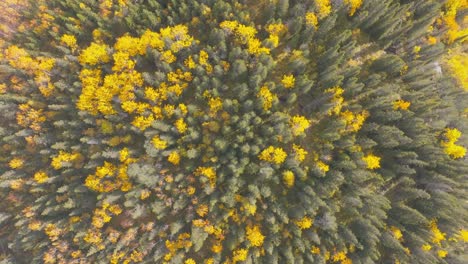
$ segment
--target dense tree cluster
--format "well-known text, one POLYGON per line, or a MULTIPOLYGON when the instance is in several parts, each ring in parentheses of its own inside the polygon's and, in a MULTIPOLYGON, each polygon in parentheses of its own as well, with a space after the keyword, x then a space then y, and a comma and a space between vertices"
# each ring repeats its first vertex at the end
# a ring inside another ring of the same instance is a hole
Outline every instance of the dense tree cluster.
POLYGON ((12 20, 0 27, 0 199, 0 263, 225 263, 358 263, 463 263, 468 239, 466 197, 467 178, 468 116, 466 30, 468 3, 462 0, 435 1, 419 0, 197 0, 99 0, 43 0, 29 1, 7 0, 1 5, 12 20))

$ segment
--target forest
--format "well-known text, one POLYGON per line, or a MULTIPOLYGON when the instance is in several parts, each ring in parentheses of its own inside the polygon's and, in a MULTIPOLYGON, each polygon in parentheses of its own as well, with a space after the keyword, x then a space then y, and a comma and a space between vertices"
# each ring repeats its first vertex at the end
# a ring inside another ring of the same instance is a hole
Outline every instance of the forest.
POLYGON ((1 0, 0 5, 0 201, 0 264, 55 263, 59 264, 130 263, 197 264, 468 264, 468 0, 1 0))

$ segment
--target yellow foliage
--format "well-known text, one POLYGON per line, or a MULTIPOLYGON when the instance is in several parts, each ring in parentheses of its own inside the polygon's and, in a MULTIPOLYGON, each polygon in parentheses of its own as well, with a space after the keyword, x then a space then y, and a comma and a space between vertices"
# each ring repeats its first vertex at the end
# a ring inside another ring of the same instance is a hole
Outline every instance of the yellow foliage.
POLYGON ((260 160, 268 161, 268 162, 276 164, 280 164, 284 162, 286 159, 287 155, 285 151, 281 148, 276 148, 272 146, 270 146, 262 151, 258 156, 260 160))
POLYGON ((248 51, 249 53, 254 55, 265 54, 269 54, 270 52, 270 50, 268 48, 262 47, 260 40, 255 38, 250 38, 247 43, 248 47, 248 51))
POLYGON ((99 167, 97 167, 96 172, 96 176, 99 178, 104 178, 104 177, 112 175, 116 169, 110 162, 104 162, 104 165, 99 167))
POLYGON ((380 168, 380 160, 381 158, 372 154, 369 154, 361 159, 365 162, 368 169, 375 169, 380 168))
POLYGON ((62 168, 62 162, 72 162, 76 160, 80 157, 80 154, 76 153, 71 153, 65 152, 60 150, 58 155, 53 158, 52 159, 51 165, 54 169, 58 170, 58 169, 62 168))
POLYGON ((279 37, 276 35, 270 35, 268 38, 268 39, 273 45, 273 47, 277 47, 279 44, 279 37))
POLYGON ((186 132, 187 128, 187 124, 185 122, 183 118, 181 118, 177 120, 174 124, 176 128, 179 132, 180 133, 182 134, 186 132))
POLYGON ((61 233, 62 233, 62 230, 60 229, 54 224, 48 223, 44 229, 44 231, 47 235, 51 241, 56 241, 61 233))
POLYGON ((47 174, 45 172, 41 171, 34 173, 34 180, 38 183, 40 184, 46 182, 48 178, 47 174))
POLYGON ((108 17, 111 13, 111 9, 113 5, 113 4, 112 0, 102 0, 99 5, 100 13, 103 17, 108 17))
POLYGON ((328 165, 321 161, 317 161, 317 166, 320 170, 324 172, 328 172, 329 170, 329 165, 328 165))
POLYGON ((436 37, 430 36, 427 38, 427 42, 429 45, 433 45, 437 43, 437 41, 438 41, 436 37))
POLYGON ((112 218, 111 216, 107 214, 106 210, 109 205, 107 204, 103 205, 103 208, 96 208, 93 215, 92 220, 92 225, 97 228, 102 228, 106 222, 107 223, 110 222, 112 218))
POLYGON ((347 259, 346 252, 342 251, 334 253, 332 257, 331 257, 333 262, 343 261, 347 259))
POLYGON ((438 251, 437 253, 440 258, 445 258, 447 256, 448 252, 445 250, 438 250, 438 251))
POLYGON ((301 229, 308 229, 312 226, 313 222, 313 221, 310 217, 306 216, 305 215, 302 219, 298 220, 295 221, 295 224, 301 229))
POLYGON ((101 71, 98 69, 83 69, 80 73, 79 77, 82 83, 82 90, 77 103, 77 107, 79 110, 86 111, 94 115, 98 113, 97 107, 98 103, 96 96, 96 92, 99 88, 102 82, 101 75, 101 71))
MULTIPOLYGON (((97 28, 92 31, 93 40, 97 43, 101 43, 102 41, 102 31, 97 28)), ((76 22, 79 23, 79 22, 80 21, 76 22)))
POLYGON ((430 251, 432 248, 432 246, 428 244, 423 244, 425 245, 422 245, 421 249, 424 251, 430 251))
MULTIPOLYGON (((16 30, 20 32, 24 32, 24 23, 21 23, 22 19, 22 10, 26 8, 30 8, 31 4, 29 1, 11 0, 4 0, 0 2, 0 8, 1 12, 0 23, 0 34, 2 37, 2 39, 9 39, 16 30)), ((37 5, 37 2, 33 3, 37 5)))
POLYGON ((119 152, 120 156, 120 161, 124 163, 128 162, 130 153, 129 152, 128 148, 124 148, 119 152))
POLYGON ((319 19, 325 18, 326 17, 330 14, 332 10, 330 0, 314 0, 319 19))
POLYGON ((198 167, 195 171, 195 175, 199 176, 203 176, 207 178, 210 182, 211 186, 214 187, 216 180, 216 172, 214 168, 212 167, 198 167))
POLYGON ((28 225, 28 228, 33 231, 36 231, 41 229, 41 222, 37 220, 35 220, 31 221, 28 225))
POLYGON ((242 24, 238 24, 236 31, 236 36, 240 39, 243 44, 247 43, 249 39, 253 39, 257 33, 257 31, 254 27, 248 26, 242 24))
POLYGON ((140 194, 140 199, 143 200, 147 199, 151 194, 151 191, 147 190, 142 190, 140 194))
POLYGON ((468 53, 460 53, 450 57, 447 62, 448 67, 451 73, 455 78, 461 86, 461 87, 467 91, 468 91, 468 53))
POLYGON ((30 70, 31 66, 35 64, 34 61, 25 50, 14 45, 9 47, 4 51, 5 57, 8 61, 11 66, 15 68, 26 70, 30 70))
POLYGON ((190 234, 188 233, 182 233, 181 235, 180 233, 176 241, 174 241, 166 240, 165 243, 166 247, 169 251, 169 253, 163 258, 167 261, 170 261, 172 257, 173 257, 177 250, 185 248, 188 248, 192 246, 192 243, 190 239, 190 234))
POLYGON ((168 161, 174 165, 178 165, 180 161, 180 154, 179 156, 178 152, 174 151, 173 152, 172 151, 168 157, 168 161))
MULTIPOLYGON (((161 52, 161 60, 173 64, 179 55, 184 57, 185 70, 197 68, 192 55, 188 57, 178 51, 194 42, 185 26, 162 28, 159 34, 148 30, 139 38, 126 35, 118 39, 112 49, 97 40, 80 52, 79 58, 82 68, 80 75, 82 90, 77 103, 77 109, 96 115, 116 114, 117 104, 133 119, 132 125, 143 131, 150 126, 155 119, 169 119, 180 134, 186 133, 188 126, 184 121, 189 119, 187 106, 179 101, 173 99, 182 94, 193 77, 191 72, 185 72, 181 69, 167 74, 167 79, 156 88, 143 86, 143 77, 135 70, 137 59, 132 56, 144 55, 148 46, 161 52), (112 65, 107 65, 100 70, 98 64, 109 63, 112 58, 112 65), (108 72, 110 68, 114 73, 104 76, 101 72, 108 72), (145 98, 140 96, 143 89, 145 98), (143 99, 147 102, 137 101, 143 99)), ((95 173, 86 177, 85 184, 89 189, 101 192, 117 190, 127 191, 132 187, 126 171, 131 160, 129 149, 123 148, 119 153, 119 163, 104 162, 103 166, 97 167, 95 173)), ((24 50, 13 46, 6 50, 6 58, 12 66, 34 74, 36 83, 44 83, 41 92, 49 95, 50 73, 56 61, 43 57, 33 58, 24 50)), ((242 202, 242 207, 229 208, 229 216, 238 221, 247 221, 245 233, 248 246, 259 247, 263 245, 265 237, 262 233, 260 225, 255 225, 253 221, 262 221, 255 204, 242 202)), ((233 34, 238 42, 245 46, 248 53, 253 55, 268 54, 270 50, 262 46, 262 41, 256 37, 257 31, 255 27, 240 24, 236 21, 224 21, 219 26, 227 32, 233 34)), ((369 114, 366 110, 356 114, 348 110, 342 111, 344 90, 338 86, 326 90, 331 93, 333 106, 329 114, 334 114, 346 122, 347 131, 359 131, 369 114)), ((105 205, 95 210, 91 222, 93 229, 88 230, 83 239, 88 243, 97 245, 102 243, 100 228, 111 221, 112 215, 119 215, 123 210, 117 205, 105 205)), ((20 112, 16 115, 18 124, 36 130, 46 120, 41 110, 34 109, 27 104, 19 105, 20 112)), ((456 129, 446 129, 445 140, 441 143, 448 155, 454 158, 460 158, 466 155, 466 148, 454 144, 462 134, 456 129)), ((317 28, 319 19, 327 17, 331 11, 331 0, 315 0, 316 13, 308 12, 305 17, 306 24, 317 28)), ((268 146, 258 155, 259 159, 279 166, 286 161, 288 154, 280 147, 268 146)), ((466 55, 458 55, 450 58, 449 63, 450 69, 466 89, 466 55)), ((190 234, 181 234, 176 241, 166 241, 166 246, 169 252, 164 259, 168 261, 182 249, 191 247, 190 234)), ((312 123, 304 116, 291 116, 289 123, 291 132, 295 136, 303 135, 312 123)), ((196 167, 194 175, 206 177, 213 187, 217 177, 215 167, 209 167, 208 162, 216 162, 217 157, 207 155, 205 167, 196 167)), ((265 111, 270 110, 278 97, 266 86, 262 86, 257 95, 265 111)), ((63 168, 65 162, 77 161, 79 154, 60 151, 58 155, 52 158, 51 166, 55 169, 63 168)), ((269 39, 276 47, 279 42, 279 36, 287 30, 285 24, 269 24, 264 29, 270 34, 269 39)), ((142 257, 141 252, 130 250, 116 254, 115 262, 124 261, 137 261, 142 257)), ((205 220, 196 219, 198 225, 203 226, 208 234, 221 237, 223 225, 217 227, 205 220)), ((346 250, 338 252, 334 248, 331 255, 328 251, 323 255, 334 262, 351 263, 346 254, 346 250)), ((223 107, 223 100, 218 97, 208 97, 207 101, 211 115, 217 114, 223 107)), ((293 171, 281 169, 282 183, 289 188, 294 187, 296 178, 293 171)), ((101 131, 94 131, 89 134, 102 132, 109 134, 121 128, 96 117, 97 124, 101 126, 101 131)), ((241 248, 232 252, 232 263, 246 261, 250 248, 241 248)), ((191 174, 187 175, 188 183, 181 187, 181 192, 194 195, 198 186, 191 174)), ((380 168, 380 157, 370 154, 362 158, 368 169, 380 168)), ((208 215, 208 206, 192 196, 190 198, 199 216, 204 217, 208 215)), ((294 157, 298 162, 304 162, 308 153, 302 146, 293 144, 292 149, 294 157)), ((301 230, 311 229, 314 220, 308 216, 292 221, 301 230)), ((435 223, 431 223, 432 242, 438 244, 445 239, 445 234, 440 231, 435 223)), ((59 40, 73 51, 78 48, 76 37, 66 34, 59 40)), ((208 73, 213 69, 209 62, 210 58, 206 50, 200 50, 198 63, 206 67, 208 73)), ((293 74, 282 75, 281 84, 286 88, 294 88, 297 82, 293 74)), ((46 234, 53 240, 57 240, 61 232, 54 224, 48 224, 45 229, 46 234)), ((167 157, 167 161, 174 165, 179 165, 183 151, 173 150, 167 157)), ((157 135, 150 140, 154 147, 160 150, 168 149, 168 143, 157 135)), ((363 0, 343 0, 349 9, 349 15, 353 16, 363 0)), ((218 254, 223 249, 221 239, 214 240, 210 235, 210 245, 213 252, 218 254)), ((392 103, 395 110, 408 110, 412 102, 398 100, 392 103)), ((49 176, 43 171, 37 171, 32 178, 38 183, 48 182, 49 176)), ((319 161, 316 157, 310 165, 324 172, 330 171, 329 165, 319 161)), ((8 163, 12 169, 24 167, 24 159, 15 158, 8 163)), ((106 16, 113 5, 111 0, 102 0, 100 6, 106 16)), ((400 230, 392 225, 390 229, 396 239, 401 240, 403 236, 400 230)), ((217 56, 212 56, 211 61, 220 63, 227 72, 230 63, 217 61, 217 56)), ((141 200, 147 199, 151 193, 148 189, 139 192, 141 200)), ((30 230, 40 230, 42 223, 31 221, 30 230)), ((285 136, 282 140, 289 150, 291 142, 285 136)), ((320 248, 314 246, 310 251, 314 254, 320 254, 320 248)), ((438 250, 438 256, 444 258, 447 254, 446 250, 438 250)), ((195 259, 189 258, 184 261, 185 264, 196 264, 195 259)), ((81 257, 81 251, 73 251, 72 258, 81 257)), ((420 247, 425 251, 431 250, 432 246, 427 244, 420 247)), ((164 184, 173 182, 172 176, 167 176, 164 184)), ((461 236, 465 242, 467 238, 466 231, 462 231, 461 236)), ((197 144, 186 149, 200 149, 197 144)), ((418 53, 421 47, 416 46, 413 52, 418 53)), ((209 148, 203 141, 202 150, 209 148)), ((17 181, 13 186, 20 186, 21 182, 17 181)))
POLYGON ((186 115, 188 113, 188 109, 186 105, 182 103, 183 104, 179 104, 178 107, 178 108, 183 115, 186 115))
POLYGON ((295 155, 295 159, 300 162, 304 161, 305 158, 308 153, 307 151, 300 146, 298 145, 293 144, 293 148, 295 155))
POLYGON ((257 208, 255 204, 250 204, 249 202, 245 202, 243 205, 243 209, 250 215, 254 215, 256 212, 257 208))
POLYGON ((262 100, 263 108, 265 111, 269 110, 272 106, 273 102, 277 100, 277 96, 270 91, 267 86, 262 86, 260 89, 260 90, 256 96, 262 100))
POLYGON ((445 145, 445 153, 455 159, 463 158, 466 154, 466 148, 462 147, 463 146, 456 145, 452 143, 449 143, 445 145))
POLYGON ((82 257, 82 252, 80 250, 76 250, 71 253, 72 258, 76 259, 82 257))
POLYGON ((190 259, 185 260, 184 264, 196 264, 195 260, 191 259, 193 258, 188 258, 190 259))
POLYGON ((33 108, 27 104, 20 104, 18 108, 21 110, 17 113, 16 118, 17 124, 23 127, 28 127, 37 132, 41 130, 41 123, 45 122, 46 118, 43 113, 43 109, 37 110, 33 108))
POLYGON ((287 75, 283 75, 283 77, 281 81, 281 82, 285 88, 293 88, 295 84, 295 77, 291 74, 287 75))
MULTIPOLYGON (((237 40, 240 44, 247 45, 248 52, 253 55, 268 54, 271 52, 267 47, 262 47, 260 40, 256 38, 257 30, 253 27, 240 24, 236 21, 224 21, 220 23, 220 27, 226 31, 231 34, 235 34, 237 40)), ((275 30, 279 27, 271 28, 275 30)))
POLYGON ((429 225, 432 235, 432 242, 440 246, 442 241, 446 240, 446 234, 440 231, 437 225, 437 224, 436 220, 432 220, 429 225))
POLYGON ((408 110, 409 106, 410 108, 411 102, 402 100, 401 99, 399 100, 394 101, 393 105, 393 109, 396 110, 400 109, 403 110, 408 110))
POLYGON ((115 215, 118 215, 122 213, 122 208, 118 205, 110 205, 108 208, 109 212, 110 212, 115 215))
POLYGON ((136 63, 134 62, 136 61, 131 60, 129 53, 119 51, 113 54, 114 63, 114 67, 113 65, 112 70, 115 72, 134 69, 136 63))
POLYGON ((159 33, 153 32, 149 30, 146 30, 140 38, 139 45, 139 54, 144 54, 146 53, 146 49, 148 46, 157 50, 162 51, 163 47, 164 47, 164 43, 159 33))
POLYGON ((220 23, 220 27, 223 29, 228 30, 233 33, 234 33, 238 26, 238 22, 236 21, 224 21, 220 23))
POLYGON ((341 110, 343 105, 344 99, 342 95, 344 92, 344 91, 341 87, 335 86, 337 87, 330 88, 324 91, 327 93, 332 93, 333 95, 332 100, 331 100, 334 105, 328 112, 329 115, 333 115, 333 114, 337 115, 339 114, 341 110))
POLYGON ((217 242, 216 241, 214 245, 212 245, 211 250, 212 252, 216 254, 221 252, 223 248, 221 243, 217 242))
POLYGON ((315 13, 313 12, 307 12, 305 17, 306 23, 306 24, 311 26, 317 29, 318 23, 318 19, 315 13))
POLYGON ((104 189, 103 188, 102 184, 98 178, 93 175, 89 175, 85 180, 85 184, 84 185, 90 189, 95 191, 99 191, 99 192, 104 189))
POLYGON ((199 206, 196 210, 197 214, 201 217, 203 217, 208 213, 208 209, 209 210, 207 205, 205 204, 203 204, 199 206))
POLYGON ((10 160, 9 164, 10 168, 15 169, 22 168, 24 164, 24 160, 20 158, 12 158, 14 159, 10 160))
POLYGON ((270 24, 266 26, 266 31, 269 33, 273 35, 278 35, 285 32, 287 29, 285 25, 281 23, 277 23, 275 24, 270 24))
POLYGON ((151 114, 146 117, 141 115, 140 116, 136 116, 132 122, 132 125, 138 128, 142 131, 146 130, 152 123, 154 120, 154 116, 151 114))
POLYGON ((461 26, 457 22, 457 15, 462 11, 466 10, 468 7, 468 1, 464 0, 448 0, 445 5, 445 10, 446 10, 443 14, 442 18, 449 30, 446 34, 447 43, 450 44, 460 37, 466 36, 468 33, 468 28, 460 30, 461 26))
POLYGON ((289 188, 293 187, 294 185, 295 177, 293 172, 289 170, 283 172, 283 183, 289 188))
POLYGON ((71 50, 72 51, 76 50, 77 46, 77 42, 75 36, 68 34, 64 34, 61 38, 61 42, 62 42, 68 46, 71 50))
POLYGON ((196 188, 192 186, 189 186, 187 189, 187 194, 190 196, 194 194, 195 194, 196 190, 196 188))
POLYGON ((233 252, 233 263, 245 261, 247 259, 248 251, 247 249, 238 249, 233 252))
POLYGON ((446 139, 450 142, 456 142, 461 137, 462 133, 456 128, 452 128, 454 129, 447 128, 445 134, 446 139))
POLYGON ((172 42, 169 49, 175 53, 177 53, 182 49, 191 46, 194 39, 189 35, 188 34, 188 27, 184 25, 176 25, 176 26, 163 29, 160 32, 163 38, 169 38, 173 41, 172 42))
POLYGON ((296 136, 304 134, 304 131, 310 127, 310 121, 308 120, 303 116, 296 115, 290 119, 290 124, 291 130, 293 135, 296 136))
POLYGON ((394 239, 401 240, 403 237, 402 233, 400 229, 394 226, 392 226, 391 225, 390 230, 392 233, 392 235, 396 238, 394 239))
POLYGON ((320 254, 321 250, 320 252, 320 248, 316 247, 317 246, 312 246, 311 251, 312 254, 316 254, 316 255, 320 254))
POLYGON ((459 232, 459 234, 457 234, 457 238, 458 237, 464 242, 468 242, 468 230, 462 229, 459 232))
POLYGON ((164 111, 167 117, 171 117, 174 113, 175 109, 175 106, 173 105, 165 105, 164 107, 164 111))
POLYGON ((247 226, 246 229, 246 237, 250 244, 255 247, 259 247, 263 245, 263 243, 265 236, 263 235, 262 234, 260 229, 259 226, 247 226))
POLYGON ((344 3, 348 5, 349 7, 349 15, 352 16, 353 16, 356 11, 362 4, 363 0, 344 0, 344 3))
POLYGON ((144 51, 146 51, 139 48, 140 44, 140 39, 126 35, 117 39, 116 43, 114 44, 114 48, 116 52, 117 53, 121 52, 122 53, 127 54, 130 56, 134 56, 138 54, 142 55, 144 55, 139 52, 144 51))
POLYGON ((106 63, 110 61, 110 58, 108 54, 108 46, 107 46, 103 44, 98 44, 93 42, 90 46, 83 50, 82 51, 78 59, 81 64, 84 65, 86 64, 91 65, 95 65, 99 63, 106 63))
POLYGON ((209 64, 208 62, 209 56, 207 52, 203 50, 201 50, 199 54, 199 61, 200 65, 204 65, 205 66, 209 64))
POLYGON ((163 52, 162 51, 161 60, 162 60, 170 64, 171 63, 175 62, 177 58, 175 56, 171 50, 167 50, 163 52))
POLYGON ((369 112, 365 110, 360 113, 354 113, 348 110, 341 112, 340 116, 345 120, 346 124, 346 130, 352 132, 356 132, 360 130, 365 121, 369 115, 369 112))
POLYGON ((221 98, 217 97, 215 98, 210 98, 208 102, 208 104, 210 108, 210 113, 213 115, 217 113, 218 111, 222 109, 223 102, 222 102, 221 98))
POLYGON ((51 81, 51 77, 50 72, 55 64, 55 59, 51 58, 42 57, 40 56, 35 59, 29 56, 26 50, 13 45, 9 47, 4 51, 6 59, 12 67, 25 71, 29 75, 34 75, 34 80, 39 90, 43 96, 47 97, 51 95, 54 90, 54 86, 51 81))
POLYGON ((184 62, 184 65, 190 69, 194 69, 196 66, 196 65, 192 57, 193 56, 189 56, 184 62))
POLYGON ((445 153, 454 159, 463 158, 466 154, 466 148, 462 146, 458 145, 456 145, 456 143, 461 135, 461 133, 458 129, 454 128, 453 129, 447 128, 445 131, 444 135, 446 139, 441 142, 441 144, 444 148, 445 153))
POLYGON ((205 264, 214 264, 215 263, 213 258, 208 258, 210 259, 206 259, 204 263, 205 264))
POLYGON ((102 241, 102 236, 101 232, 97 229, 89 229, 85 236, 83 237, 84 241, 90 244, 94 244, 96 245, 101 243, 102 241))
POLYGON ((167 146, 167 142, 159 138, 161 137, 158 136, 154 136, 152 139, 152 143, 155 148, 158 149, 162 150, 166 148, 167 146))
POLYGON ((279 36, 285 32, 286 32, 287 28, 284 24, 280 23, 276 23, 278 24, 270 24, 266 26, 266 31, 270 34, 268 39, 272 42, 274 47, 277 47, 279 43, 279 36))

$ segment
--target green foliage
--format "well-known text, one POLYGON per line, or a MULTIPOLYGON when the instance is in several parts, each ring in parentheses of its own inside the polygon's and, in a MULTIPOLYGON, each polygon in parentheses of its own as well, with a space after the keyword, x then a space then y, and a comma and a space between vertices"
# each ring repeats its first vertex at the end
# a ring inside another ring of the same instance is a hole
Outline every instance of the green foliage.
POLYGON ((428 43, 426 37, 443 35, 445 28, 436 21, 442 9, 440 1, 366 0, 350 15, 350 1, 249 1, 70 1, 49 0, 36 2, 23 10, 22 21, 31 28, 0 39, 0 61, 0 198, 6 201, 0 205, 0 262, 10 263, 121 263, 203 263, 462 263, 467 214, 465 206, 467 163, 462 150, 468 147, 466 105, 468 94, 440 67, 443 56, 454 46, 428 43), (64 34, 76 37, 76 47, 62 39, 64 34), (317 26, 309 20, 317 14, 317 26), (434 32, 427 31, 434 24, 434 32))

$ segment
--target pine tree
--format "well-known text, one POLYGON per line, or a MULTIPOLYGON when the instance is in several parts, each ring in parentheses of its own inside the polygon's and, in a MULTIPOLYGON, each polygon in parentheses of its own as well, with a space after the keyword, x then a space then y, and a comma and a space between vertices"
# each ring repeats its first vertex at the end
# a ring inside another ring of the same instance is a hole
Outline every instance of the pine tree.
POLYGON ((466 150, 468 146, 466 104, 468 94, 463 88, 463 39, 460 25, 466 5, 458 1, 337 1, 321 0, 299 1, 83 1, 38 1, 15 11, 4 9, 19 29, 13 33, 8 25, 0 28, 0 123, 0 197, 6 201, 0 207, 0 261, 7 263, 91 263, 96 262, 203 263, 462 263, 467 214, 463 203, 466 190, 466 150))

